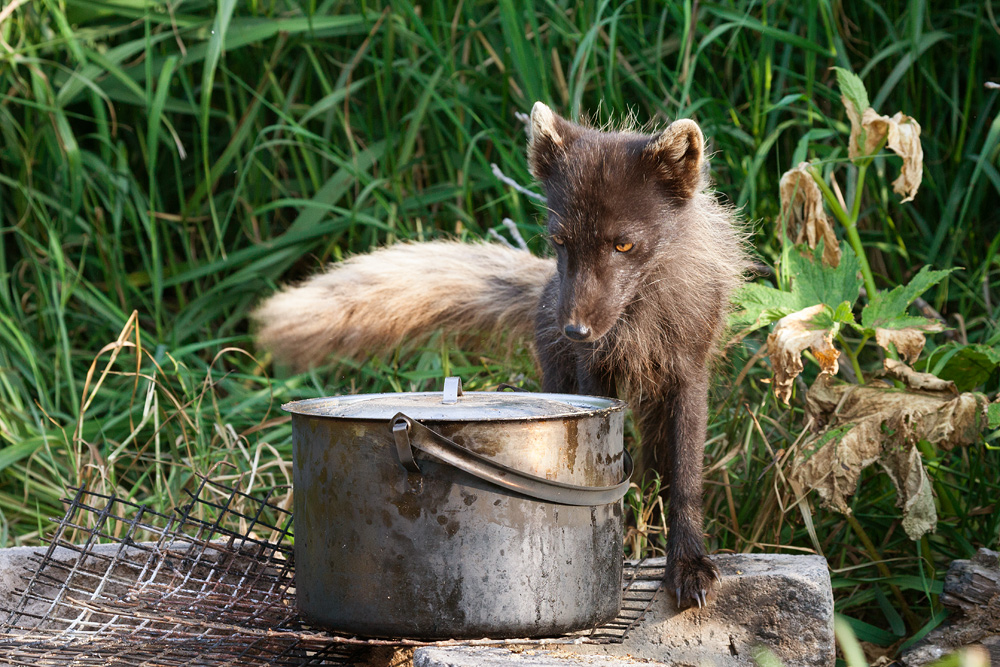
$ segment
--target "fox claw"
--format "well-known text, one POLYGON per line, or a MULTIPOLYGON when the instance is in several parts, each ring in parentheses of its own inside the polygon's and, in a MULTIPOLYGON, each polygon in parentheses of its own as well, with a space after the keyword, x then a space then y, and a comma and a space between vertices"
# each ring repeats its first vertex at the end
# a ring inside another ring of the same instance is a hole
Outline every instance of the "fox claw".
POLYGON ((678 558, 671 563, 665 575, 669 587, 674 589, 678 609, 696 604, 700 609, 708 606, 708 594, 717 584, 719 577, 716 566, 706 556, 698 556, 693 558, 678 558))

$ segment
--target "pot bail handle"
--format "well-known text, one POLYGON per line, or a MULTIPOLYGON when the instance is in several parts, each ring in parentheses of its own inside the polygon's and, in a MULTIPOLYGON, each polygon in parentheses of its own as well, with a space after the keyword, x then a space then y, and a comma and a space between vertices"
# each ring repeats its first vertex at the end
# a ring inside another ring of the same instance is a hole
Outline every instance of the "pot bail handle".
POLYGON ((401 464, 408 472, 421 474, 422 472, 414 457, 408 434, 408 424, 404 421, 400 420, 393 423, 392 426, 393 434, 398 456, 401 464))
POLYGON ((414 447, 460 470, 501 487, 536 499, 565 505, 582 506, 598 506, 620 501, 628 491, 634 466, 632 458, 627 450, 623 449, 624 476, 621 482, 612 486, 594 487, 571 485, 538 477, 495 462, 490 459, 465 448, 402 413, 397 413, 390 422, 401 464, 410 472, 421 472, 411 451, 414 447))

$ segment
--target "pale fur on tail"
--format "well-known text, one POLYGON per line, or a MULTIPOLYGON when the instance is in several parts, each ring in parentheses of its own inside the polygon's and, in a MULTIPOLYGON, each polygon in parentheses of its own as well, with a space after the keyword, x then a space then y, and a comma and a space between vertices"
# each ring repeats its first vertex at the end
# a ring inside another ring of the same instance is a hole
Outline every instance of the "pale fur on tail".
POLYGON ((384 351, 439 330, 462 332, 495 332, 502 329, 525 337, 532 335, 537 307, 544 287, 555 272, 555 262, 497 244, 435 241, 422 243, 402 243, 344 260, 297 286, 288 287, 267 299, 251 316, 256 323, 258 344, 272 351, 278 361, 299 369, 323 362, 331 353, 340 358, 362 358, 369 353, 384 351))

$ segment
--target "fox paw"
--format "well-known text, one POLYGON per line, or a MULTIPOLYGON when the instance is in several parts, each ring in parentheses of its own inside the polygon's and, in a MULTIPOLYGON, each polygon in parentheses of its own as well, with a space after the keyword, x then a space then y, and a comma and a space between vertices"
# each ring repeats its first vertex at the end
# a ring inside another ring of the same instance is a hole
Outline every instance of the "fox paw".
POLYGON ((705 555, 698 556, 677 558, 671 561, 665 575, 664 582, 665 588, 676 595, 677 607, 679 609, 697 604, 699 608, 706 606, 708 595, 721 580, 717 567, 705 555))

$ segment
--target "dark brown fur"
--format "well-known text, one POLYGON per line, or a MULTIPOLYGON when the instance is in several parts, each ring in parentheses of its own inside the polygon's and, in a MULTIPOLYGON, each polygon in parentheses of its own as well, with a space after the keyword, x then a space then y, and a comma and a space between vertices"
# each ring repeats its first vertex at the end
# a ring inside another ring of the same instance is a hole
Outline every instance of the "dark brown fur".
POLYGON ((702 462, 707 420, 708 364, 724 324, 729 294, 740 283, 747 259, 730 213, 704 192, 703 137, 692 121, 677 121, 661 134, 652 136, 621 132, 602 132, 572 124, 538 104, 533 111, 529 157, 533 172, 545 185, 549 210, 548 228, 557 254, 558 271, 544 291, 536 324, 536 338, 545 391, 616 395, 621 391, 628 395, 639 420, 645 466, 656 469, 669 486, 668 583, 679 599, 702 602, 717 574, 705 554, 702 536, 702 462))
POLYGON ((356 357, 444 327, 459 331, 533 327, 545 391, 627 396, 639 421, 645 466, 658 470, 669 488, 668 585, 680 600, 702 604, 717 572, 705 555, 702 532, 702 464, 707 415, 708 365, 723 327, 729 295, 742 279, 747 260, 732 214, 705 191, 704 142, 699 126, 688 120, 677 121, 660 134, 604 132, 569 123, 538 103, 532 111, 529 159, 533 174, 544 184, 548 199, 550 234, 557 239, 555 263, 492 244, 441 242, 397 245, 346 261, 298 286, 274 295, 253 315, 260 325, 258 338, 280 358, 300 367, 331 352, 356 357))

